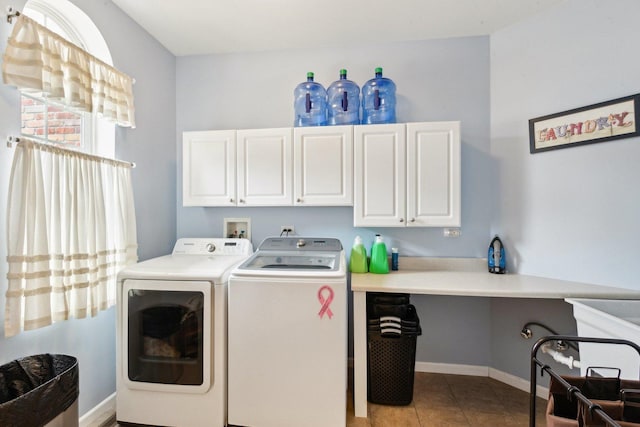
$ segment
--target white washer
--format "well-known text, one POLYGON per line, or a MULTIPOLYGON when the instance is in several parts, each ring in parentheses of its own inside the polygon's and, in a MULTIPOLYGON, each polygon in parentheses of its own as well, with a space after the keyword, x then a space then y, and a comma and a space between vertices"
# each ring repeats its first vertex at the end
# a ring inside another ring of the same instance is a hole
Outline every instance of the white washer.
POLYGON ((122 270, 118 275, 116 356, 117 374, 116 418, 120 422, 166 426, 201 426, 222 427, 226 426, 227 285, 230 271, 254 252, 251 242, 245 239, 191 238, 178 240, 172 254, 139 263, 122 270))
POLYGON ((338 427, 346 425, 347 355, 347 300, 345 255, 339 240, 323 238, 268 238, 260 246, 254 255, 233 271, 229 283, 229 355, 228 426, 274 427, 338 427))

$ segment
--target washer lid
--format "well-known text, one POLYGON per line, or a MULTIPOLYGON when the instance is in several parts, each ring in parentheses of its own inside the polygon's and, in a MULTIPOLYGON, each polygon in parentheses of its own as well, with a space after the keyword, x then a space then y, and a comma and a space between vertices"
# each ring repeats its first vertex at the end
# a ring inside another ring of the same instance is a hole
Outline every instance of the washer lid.
POLYGON ((295 277, 323 277, 332 278, 345 276, 346 268, 345 255, 339 240, 332 238, 285 237, 272 237, 264 240, 253 255, 233 271, 232 275, 238 276, 295 277))
POLYGON ((240 269, 249 270, 305 270, 328 271, 337 271, 340 267, 340 252, 275 252, 266 251, 257 253, 239 267, 240 269))

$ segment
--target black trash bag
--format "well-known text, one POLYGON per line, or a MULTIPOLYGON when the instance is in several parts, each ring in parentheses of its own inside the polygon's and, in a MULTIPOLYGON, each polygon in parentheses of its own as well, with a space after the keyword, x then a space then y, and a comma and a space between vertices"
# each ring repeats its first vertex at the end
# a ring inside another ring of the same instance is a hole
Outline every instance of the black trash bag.
POLYGON ((77 359, 71 356, 54 354, 41 354, 18 359, 4 365, 0 366, 0 425, 4 427, 36 427, 45 425, 67 409, 75 402, 79 394, 78 380, 79 376, 77 359))

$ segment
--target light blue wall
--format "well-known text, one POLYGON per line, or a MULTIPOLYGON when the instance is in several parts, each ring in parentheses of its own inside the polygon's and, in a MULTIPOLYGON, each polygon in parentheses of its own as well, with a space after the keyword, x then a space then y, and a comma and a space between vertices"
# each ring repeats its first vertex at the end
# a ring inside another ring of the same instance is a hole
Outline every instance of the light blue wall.
MULTIPOLYGON (((177 218, 178 236, 221 236, 224 217, 250 217, 254 247, 266 237, 279 234, 281 225, 294 225, 297 235, 337 237, 349 251, 355 235, 360 234, 368 247, 376 233, 382 233, 388 246, 398 247, 401 255, 477 257, 484 256, 488 242, 492 207, 487 185, 491 172, 489 153, 489 37, 464 38, 363 46, 355 48, 290 50, 286 51, 183 57, 177 59, 177 135, 178 183, 177 218), (450 120, 462 120, 462 237, 455 239, 443 237, 443 229, 353 228, 353 211, 351 207, 222 208, 181 207, 181 148, 181 132, 197 130, 284 127, 293 125, 293 90, 298 83, 306 79, 306 71, 315 71, 316 80, 326 87, 337 78, 339 69, 347 68, 349 78, 361 85, 372 77, 375 66, 383 66, 384 75, 396 81, 398 103, 397 113, 399 122, 450 120)), ((418 353, 422 360, 448 362, 453 358, 460 363, 488 365, 489 360, 488 327, 477 328, 473 342, 480 347, 475 353, 466 352, 464 341, 452 340, 453 336, 466 336, 464 324, 435 316, 440 321, 424 323, 425 336, 445 336, 441 351, 426 342, 418 353)), ((452 313, 475 313, 462 319, 483 319, 488 326, 487 301, 479 299, 442 298, 437 301, 415 298, 425 312, 432 313, 434 304, 445 304, 452 313)))
MULTIPOLYGON (((73 2, 90 17, 101 31, 110 49, 115 66, 138 80, 134 88, 138 129, 116 131, 116 157, 137 162, 137 168, 132 172, 137 215, 139 255, 142 259, 166 253, 171 249, 175 239, 175 58, 110 2, 99 0, 80 0, 73 2)), ((34 331, 27 332, 6 339, 0 326, 0 365, 23 356, 42 353, 60 353, 72 355, 78 358, 80 370, 80 414, 84 413, 98 404, 115 391, 115 308, 110 308, 94 318, 65 321, 34 331)), ((6 203, 11 161, 14 149, 9 149, 3 142, 0 146, 0 252, 0 310, 4 314, 6 285, 6 203)), ((0 85, 0 140, 9 135, 18 135, 20 130, 19 95, 15 88, 0 85)), ((4 52, 12 26, 4 21, 0 25, 0 51, 4 52)), ((10 5, 21 11, 25 1, 0 0, 0 11, 10 5)))
POLYGON ((633 46, 640 38, 640 27, 636 24, 640 13, 640 2, 629 0, 600 1, 596 0, 567 0, 553 9, 491 36, 491 152, 497 163, 495 181, 499 183, 500 202, 491 229, 503 235, 510 250, 509 263, 523 273, 606 285, 640 289, 640 271, 638 238, 640 234, 640 193, 637 188, 640 178, 640 138, 632 138, 529 155, 528 138, 528 119, 634 94, 640 92, 640 58, 633 53, 633 46))
MULTIPOLYGON (((640 2, 633 0, 568 0, 554 8, 494 34, 491 38, 491 155, 495 160, 495 176, 499 197, 491 226, 492 230, 502 236, 507 247, 509 266, 521 273, 612 286, 640 289, 639 239, 640 235, 640 193, 637 188, 640 178, 640 137, 532 154, 528 151, 528 119, 580 107, 640 92, 640 60, 633 47, 640 37, 637 19, 640 15, 640 2)), ((576 330, 569 305, 562 302, 530 300, 520 302, 493 300, 492 305, 492 363, 494 367, 528 378, 528 346, 513 338, 517 331, 505 326, 521 324, 528 320, 539 320, 564 333, 576 330)), ((537 337, 546 332, 534 328, 537 337)))
MULTIPOLYGON (((499 32, 490 38, 490 53, 486 37, 465 38, 337 49, 321 49, 177 58, 178 237, 221 233, 223 217, 252 217, 254 244, 280 231, 280 225, 294 224, 299 235, 321 234, 339 237, 347 248, 357 233, 369 242, 377 231, 405 255, 484 257, 489 237, 498 232, 506 243, 510 271, 615 286, 638 287, 634 236, 639 236, 639 202, 629 183, 638 182, 638 144, 634 139, 533 155, 528 154, 528 119, 637 92, 638 60, 630 52, 631 40, 638 40, 638 31, 632 22, 640 4, 617 0, 606 7, 597 1, 581 2, 570 1, 499 32), (328 86, 339 68, 348 68, 350 78, 362 84, 378 64, 398 83, 398 121, 461 120, 463 132, 462 239, 445 239, 441 229, 409 230, 395 229, 353 229, 350 208, 181 208, 181 131, 194 130, 290 126, 292 117, 291 92, 307 71, 316 71, 316 80, 328 86), (491 135, 487 145, 487 124, 491 135)), ((563 333, 576 332, 570 306, 561 301, 539 300, 431 298, 422 296, 413 298, 425 319, 425 333, 419 341, 418 356, 419 361, 487 365, 527 379, 530 343, 520 338, 519 331, 526 321, 538 320, 563 333), (463 324, 474 324, 473 335, 463 324)), ((547 332, 534 328, 536 338, 547 332)))
POLYGON ((488 175, 489 129, 489 46, 487 37, 478 37, 336 49, 314 49, 256 53, 182 57, 177 59, 177 120, 178 198, 177 202, 178 236, 221 235, 224 217, 251 217, 253 242, 256 246, 264 237, 280 233, 280 225, 293 224, 298 235, 310 235, 316 233, 338 237, 348 248, 358 232, 369 243, 376 232, 381 232, 389 243, 399 247, 402 255, 482 256, 487 241, 491 207, 483 196, 488 175), (181 131, 254 128, 291 126, 293 122, 293 90, 299 82, 305 80, 307 70, 316 72, 316 80, 327 86, 336 79, 340 68, 347 68, 349 77, 361 85, 373 75, 373 69, 379 65, 384 67, 384 74, 396 82, 398 89, 398 121, 461 120, 463 149, 462 238, 444 239, 442 229, 353 229, 352 208, 205 208, 181 206, 181 131))
MULTIPOLYGON (((139 253, 141 260, 169 252, 177 236, 221 236, 224 217, 252 217, 253 245, 280 231, 280 225, 295 225, 298 234, 339 237, 347 248, 357 233, 370 242, 378 231, 404 255, 482 257, 492 233, 500 233, 506 243, 511 267, 523 273, 640 289, 635 240, 640 234, 640 201, 633 185, 639 181, 640 170, 636 166, 640 148, 636 138, 533 155, 528 154, 527 119, 638 92, 640 61, 632 52, 640 32, 633 18, 640 15, 640 4, 633 0, 570 0, 547 12, 487 37, 478 37, 332 49, 317 49, 175 58, 111 3, 98 0, 75 0, 103 32, 117 67, 135 77, 137 130, 117 130, 117 157, 137 162, 133 175, 138 223, 139 253), (341 67, 349 69, 349 77, 362 85, 379 65, 398 85, 399 121, 462 120, 462 238, 442 238, 442 229, 353 229, 351 208, 183 208, 181 204, 181 131, 194 130, 291 126, 292 120, 292 90, 308 71, 316 71, 317 80, 328 86, 341 67)), ((413 299, 422 314, 424 334, 419 340, 418 361, 487 365, 528 379, 528 343, 518 337, 525 320, 546 320, 562 333, 575 329, 569 306, 559 301, 419 297, 413 299)), ((81 363, 81 414, 115 391, 114 318, 113 308, 92 319, 74 320, 8 339, 0 335, 0 363, 38 352, 58 352, 77 355, 81 363)), ((14 89, 0 85, 0 128, 2 137, 19 132, 18 95, 14 89)), ((0 144, 0 237, 6 241, 5 213, 11 150, 0 144)), ((0 50, 4 51, 11 25, 0 23, 0 50)), ((0 295, 6 291, 6 263, 0 263, 0 295)), ((24 1, 0 0, 0 7, 22 8, 24 1)), ((0 259, 6 258, 6 245, 1 244, 0 259)), ((4 298, 0 298, 0 311, 4 311, 4 298)))

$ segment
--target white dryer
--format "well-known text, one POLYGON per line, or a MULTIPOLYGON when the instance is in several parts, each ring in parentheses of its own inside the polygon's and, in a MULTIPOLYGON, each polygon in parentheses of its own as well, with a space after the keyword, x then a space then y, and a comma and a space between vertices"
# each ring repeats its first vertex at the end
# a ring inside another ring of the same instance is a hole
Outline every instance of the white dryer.
POLYGON ((347 355, 347 300, 345 255, 339 239, 286 237, 266 239, 259 247, 255 254, 233 271, 229 283, 229 351, 228 426, 275 427, 338 427, 346 425, 347 355))
POLYGON ((116 356, 117 374, 116 417, 119 422, 165 426, 201 426, 222 427, 226 426, 227 286, 230 271, 254 252, 251 242, 245 239, 190 238, 178 240, 172 254, 139 263, 122 270, 118 275, 116 356))

